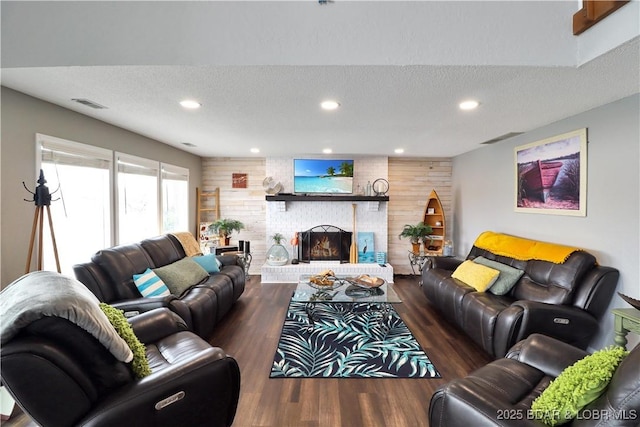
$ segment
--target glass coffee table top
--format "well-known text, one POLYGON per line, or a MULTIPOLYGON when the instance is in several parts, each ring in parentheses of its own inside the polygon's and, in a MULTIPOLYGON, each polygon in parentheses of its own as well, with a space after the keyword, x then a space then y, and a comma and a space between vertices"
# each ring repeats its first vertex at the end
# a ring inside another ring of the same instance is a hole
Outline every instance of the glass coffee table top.
POLYGON ((393 288, 393 285, 385 281, 380 287, 371 288, 356 284, 350 282, 348 277, 338 276, 331 286, 324 286, 315 284, 310 281, 311 275, 303 275, 299 278, 297 287, 292 298, 293 302, 312 302, 355 303, 366 303, 370 302, 377 303, 389 303, 393 304, 402 302, 393 288))

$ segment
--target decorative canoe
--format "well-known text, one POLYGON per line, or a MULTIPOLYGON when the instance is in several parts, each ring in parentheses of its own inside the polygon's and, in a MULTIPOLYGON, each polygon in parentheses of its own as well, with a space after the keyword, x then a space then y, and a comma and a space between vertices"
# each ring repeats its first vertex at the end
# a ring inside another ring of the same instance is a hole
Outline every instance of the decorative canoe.
POLYGON ((559 172, 563 165, 563 161, 542 161, 538 160, 534 165, 522 173, 521 176, 523 185, 528 195, 540 195, 544 203, 548 197, 550 188, 554 185, 559 172))

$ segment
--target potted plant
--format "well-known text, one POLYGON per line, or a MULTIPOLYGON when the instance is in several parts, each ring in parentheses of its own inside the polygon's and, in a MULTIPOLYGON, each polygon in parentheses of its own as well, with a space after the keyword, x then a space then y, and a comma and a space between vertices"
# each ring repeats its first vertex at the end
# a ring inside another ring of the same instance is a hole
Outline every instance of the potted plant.
POLYGON ((279 266, 287 264, 289 260, 289 254, 286 248, 281 244, 284 239, 283 235, 279 233, 275 233, 271 238, 275 243, 266 253, 266 260, 269 265, 279 266))
POLYGON ((432 227, 423 223, 425 222, 421 222, 415 225, 406 224, 403 228, 402 232, 398 235, 399 239, 404 237, 409 238, 412 245, 412 251, 415 253, 419 253, 420 249, 420 241, 428 237, 432 232, 432 227))
POLYGON ((232 219, 224 218, 226 219, 219 219, 209 225, 209 228, 215 233, 223 237, 225 246, 229 246, 230 236, 234 231, 238 232, 243 229, 244 229, 244 225, 241 221, 232 219))

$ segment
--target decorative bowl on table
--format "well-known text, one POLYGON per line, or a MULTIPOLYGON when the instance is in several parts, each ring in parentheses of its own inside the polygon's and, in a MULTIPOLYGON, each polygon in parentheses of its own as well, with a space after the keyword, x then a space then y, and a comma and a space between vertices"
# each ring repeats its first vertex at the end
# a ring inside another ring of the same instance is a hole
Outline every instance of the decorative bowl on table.
POLYGON ((351 284, 365 288, 377 288, 383 285, 386 281, 382 278, 363 274, 355 277, 351 277, 346 279, 351 284))

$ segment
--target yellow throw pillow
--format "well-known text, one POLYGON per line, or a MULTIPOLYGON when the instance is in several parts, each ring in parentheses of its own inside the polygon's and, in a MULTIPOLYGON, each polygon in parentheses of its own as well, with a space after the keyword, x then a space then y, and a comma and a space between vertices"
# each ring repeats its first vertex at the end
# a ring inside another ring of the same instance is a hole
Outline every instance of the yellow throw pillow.
POLYGON ((470 260, 466 260, 456 268, 452 275, 452 277, 457 279, 472 287, 480 292, 484 292, 493 285, 498 278, 500 273, 498 270, 476 263, 470 260))

